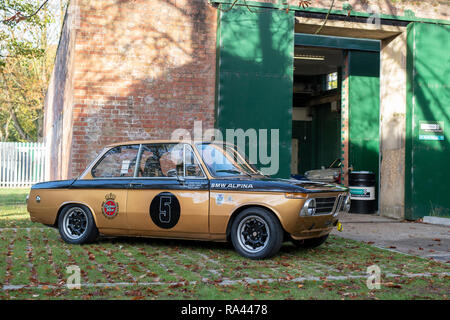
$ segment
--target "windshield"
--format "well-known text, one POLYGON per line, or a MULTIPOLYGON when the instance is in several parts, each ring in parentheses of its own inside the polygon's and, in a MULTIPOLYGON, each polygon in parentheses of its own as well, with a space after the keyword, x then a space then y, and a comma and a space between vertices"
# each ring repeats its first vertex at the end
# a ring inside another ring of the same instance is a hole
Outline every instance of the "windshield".
POLYGON ((198 150, 201 155, 204 162, 211 174, 216 177, 245 175, 249 176, 254 175, 260 175, 260 173, 251 165, 244 158, 232 145, 224 145, 217 143, 200 143, 196 145, 198 150))

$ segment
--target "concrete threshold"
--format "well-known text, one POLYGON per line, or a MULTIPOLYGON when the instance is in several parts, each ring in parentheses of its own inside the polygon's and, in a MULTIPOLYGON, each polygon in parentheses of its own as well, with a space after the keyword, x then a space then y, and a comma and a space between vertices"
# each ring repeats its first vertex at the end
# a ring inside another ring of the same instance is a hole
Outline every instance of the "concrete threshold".
POLYGON ((432 224, 437 225, 450 226, 450 218, 446 218, 430 216, 425 216, 423 219, 423 223, 432 224))

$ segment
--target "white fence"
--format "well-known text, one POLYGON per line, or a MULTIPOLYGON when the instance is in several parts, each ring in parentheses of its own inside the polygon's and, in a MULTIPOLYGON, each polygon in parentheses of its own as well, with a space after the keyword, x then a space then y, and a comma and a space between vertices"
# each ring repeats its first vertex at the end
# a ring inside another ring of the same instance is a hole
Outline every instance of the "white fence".
POLYGON ((45 145, 42 143, 26 143, 4 142, 0 142, 0 187, 28 187, 38 182, 44 181, 45 177, 45 145))

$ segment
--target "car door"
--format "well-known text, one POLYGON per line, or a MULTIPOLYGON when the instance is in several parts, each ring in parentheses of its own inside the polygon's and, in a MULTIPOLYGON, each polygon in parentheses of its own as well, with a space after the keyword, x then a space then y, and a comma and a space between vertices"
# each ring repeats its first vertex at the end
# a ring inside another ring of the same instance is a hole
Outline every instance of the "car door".
POLYGON ((128 188, 133 180, 140 144, 130 145, 117 146, 110 149, 102 156, 92 168, 87 178, 83 179, 77 179, 71 186, 72 198, 78 202, 89 206, 95 212, 96 225, 104 233, 124 234, 128 232, 127 223, 127 217, 126 213, 128 188))
POLYGON ((155 236, 203 239, 209 237, 208 217, 209 213, 209 181, 203 171, 190 145, 186 144, 166 143, 155 143, 151 144, 142 144, 136 175, 132 182, 128 193, 127 208, 128 224, 131 234, 155 236))

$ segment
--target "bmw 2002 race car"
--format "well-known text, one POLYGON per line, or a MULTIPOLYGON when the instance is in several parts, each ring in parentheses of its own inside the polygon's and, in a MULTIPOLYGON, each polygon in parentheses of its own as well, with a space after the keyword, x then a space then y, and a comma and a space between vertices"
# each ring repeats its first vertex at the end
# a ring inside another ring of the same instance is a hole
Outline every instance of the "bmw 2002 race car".
POLYGON ((216 142, 148 141, 138 141, 111 145, 105 148, 77 179, 37 183, 33 186, 28 197, 27 206, 32 221, 58 228, 63 241, 73 244, 92 243, 99 235, 134 236, 180 239, 191 239, 217 241, 231 241, 237 252, 250 259, 262 259, 275 255, 284 241, 290 240, 299 247, 315 247, 325 242, 333 227, 337 225, 340 213, 349 211, 350 201, 348 189, 343 186, 307 181, 277 179, 264 176, 244 159, 234 146, 216 142))

